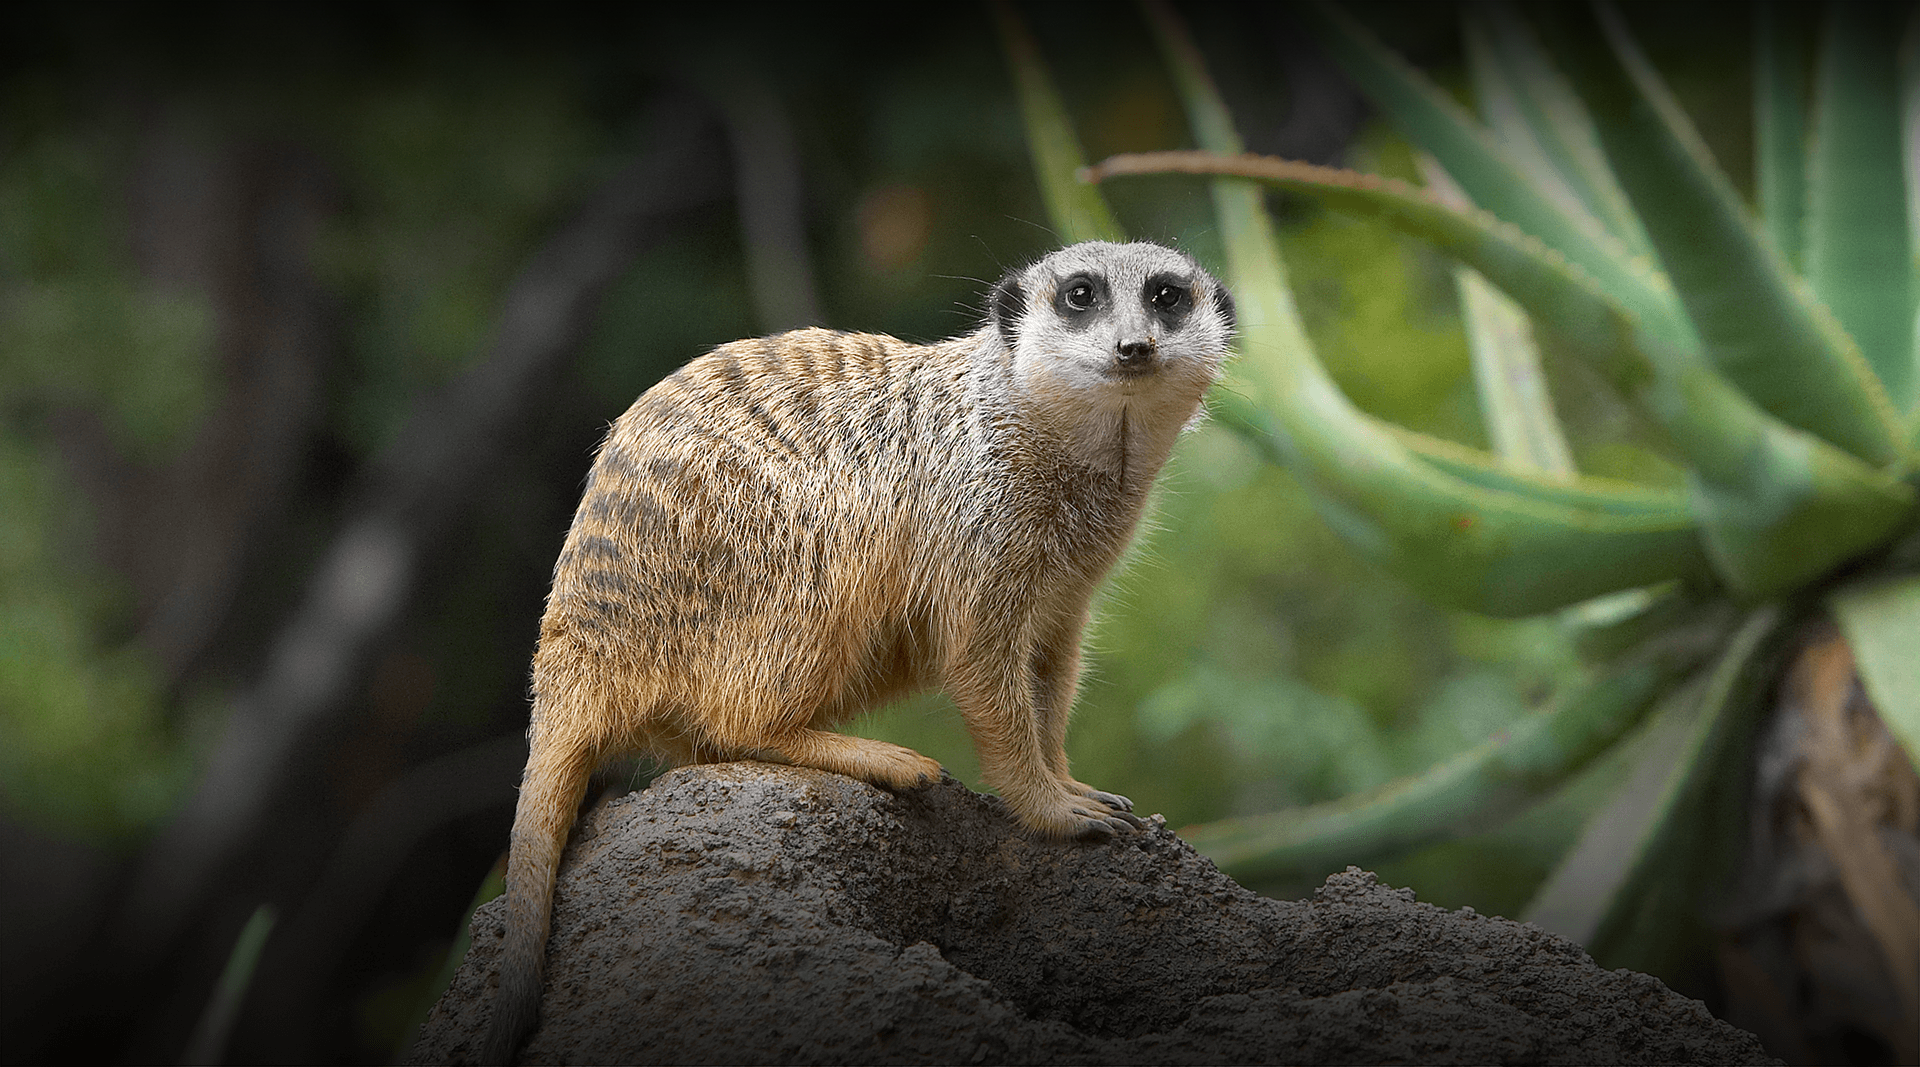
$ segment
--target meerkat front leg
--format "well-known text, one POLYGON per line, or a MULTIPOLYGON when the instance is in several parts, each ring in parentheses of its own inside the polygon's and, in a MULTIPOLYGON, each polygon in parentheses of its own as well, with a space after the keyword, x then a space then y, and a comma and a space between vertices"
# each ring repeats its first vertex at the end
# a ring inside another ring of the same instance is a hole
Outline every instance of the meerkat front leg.
POLYGON ((1034 649, 1030 642, 1006 640, 972 646, 951 673, 947 687, 965 721, 978 752, 983 778, 995 787, 1027 829, 1053 838, 1106 837, 1135 830, 1138 820, 1111 805, 1074 789, 1057 770, 1048 748, 1049 728, 1043 720, 1040 678, 1034 668, 1034 649))
POLYGON ((1041 728, 1041 745, 1049 769, 1070 791, 1105 805, 1120 813, 1122 818, 1138 826, 1145 825, 1129 814, 1133 806, 1129 798, 1097 789, 1074 778, 1070 773, 1064 742, 1081 670, 1081 637, 1085 616, 1084 612, 1070 618, 1069 623, 1052 629, 1040 642, 1030 661, 1033 665, 1038 716, 1041 728))

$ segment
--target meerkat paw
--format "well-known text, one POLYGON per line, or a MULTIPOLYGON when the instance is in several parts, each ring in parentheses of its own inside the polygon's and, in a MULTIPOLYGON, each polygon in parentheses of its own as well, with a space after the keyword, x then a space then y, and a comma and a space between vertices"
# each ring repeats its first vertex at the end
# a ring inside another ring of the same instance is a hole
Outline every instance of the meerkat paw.
POLYGON ((911 749, 882 742, 871 742, 875 745, 883 745, 888 751, 883 754, 875 753, 867 766, 871 774, 859 775, 874 784, 897 790, 921 788, 932 785, 941 779, 944 770, 938 762, 911 749))
POLYGON ((1146 824, 1130 813, 1116 808, 1106 802, 1063 791, 1042 803, 1013 804, 1022 824, 1041 835, 1057 839, 1105 840, 1144 829, 1146 824))

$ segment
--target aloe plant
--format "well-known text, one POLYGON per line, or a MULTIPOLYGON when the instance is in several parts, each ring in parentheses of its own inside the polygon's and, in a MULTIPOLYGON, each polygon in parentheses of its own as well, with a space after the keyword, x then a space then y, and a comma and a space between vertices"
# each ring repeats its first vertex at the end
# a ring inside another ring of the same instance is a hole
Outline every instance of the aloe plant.
POLYGON ((1866 689, 1910 757, 1920 761, 1920 549, 1916 538, 1916 292, 1916 177, 1903 169, 1920 127, 1920 74, 1899 64, 1894 38, 1865 5, 1830 5, 1812 78, 1763 12, 1755 61, 1760 217, 1751 214, 1618 16, 1608 8, 1558 8, 1537 28, 1502 6, 1471 7, 1462 30, 1477 116, 1331 4, 1302 7, 1300 16, 1375 104, 1427 157, 1427 186, 1246 154, 1201 55, 1167 6, 1143 3, 1202 151, 1124 155, 1078 170, 1081 153, 1038 53, 1009 9, 999 9, 1042 188, 1061 233, 1114 235, 1120 229, 1091 184, 1142 174, 1208 175, 1242 327, 1239 361, 1210 404, 1215 415, 1301 479, 1334 530, 1437 603, 1502 617, 1558 612, 1589 631, 1593 673, 1510 730, 1424 774, 1342 801, 1207 824, 1191 840, 1241 878, 1323 873, 1482 829, 1551 791, 1632 735, 1647 755, 1536 898, 1534 914, 1583 937, 1602 958, 1653 966, 1675 944, 1668 934, 1730 860, 1746 741, 1763 712, 1782 641, 1812 613, 1831 613, 1850 639, 1866 689), (1323 369, 1296 312, 1261 186, 1306 197, 1426 242, 1455 260, 1491 453, 1384 424, 1351 404, 1323 369), (1574 470, 1541 374, 1540 345, 1588 365, 1643 417, 1686 480, 1680 491, 1586 476, 1574 470))

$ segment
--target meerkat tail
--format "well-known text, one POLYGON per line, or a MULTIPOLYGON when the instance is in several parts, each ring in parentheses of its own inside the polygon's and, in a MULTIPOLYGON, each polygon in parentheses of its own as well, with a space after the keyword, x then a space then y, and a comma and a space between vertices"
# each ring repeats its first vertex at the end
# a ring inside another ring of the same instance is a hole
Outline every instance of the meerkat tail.
POLYGON ((498 986, 492 1015, 483 1046, 484 1064, 512 1064, 519 1046, 536 1025, 544 981, 545 948, 549 933, 553 890, 561 854, 594 767, 593 752, 573 738, 553 739, 537 728, 530 733, 532 750, 518 799, 506 873, 507 933, 500 960, 498 986))

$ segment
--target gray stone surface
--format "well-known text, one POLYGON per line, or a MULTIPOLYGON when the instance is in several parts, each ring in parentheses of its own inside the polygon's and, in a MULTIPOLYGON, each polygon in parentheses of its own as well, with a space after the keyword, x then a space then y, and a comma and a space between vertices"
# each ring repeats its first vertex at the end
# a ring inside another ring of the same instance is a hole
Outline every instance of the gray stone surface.
MULTIPOLYGON (((1272 901, 1243 890, 1164 827, 1108 844, 1060 844, 1026 839, 999 803, 950 781, 899 797, 840 776, 756 763, 685 768, 595 810, 578 830, 559 878, 542 1023, 522 1053, 526 1063, 1226 1063, 1772 1063, 1756 1040, 1644 974, 1599 969, 1576 945, 1529 925, 1425 905, 1355 869, 1330 877, 1312 901, 1272 901)), ((503 930, 500 900, 476 913, 470 954, 415 1045, 415 1062, 471 1062, 485 1028, 503 930)))

